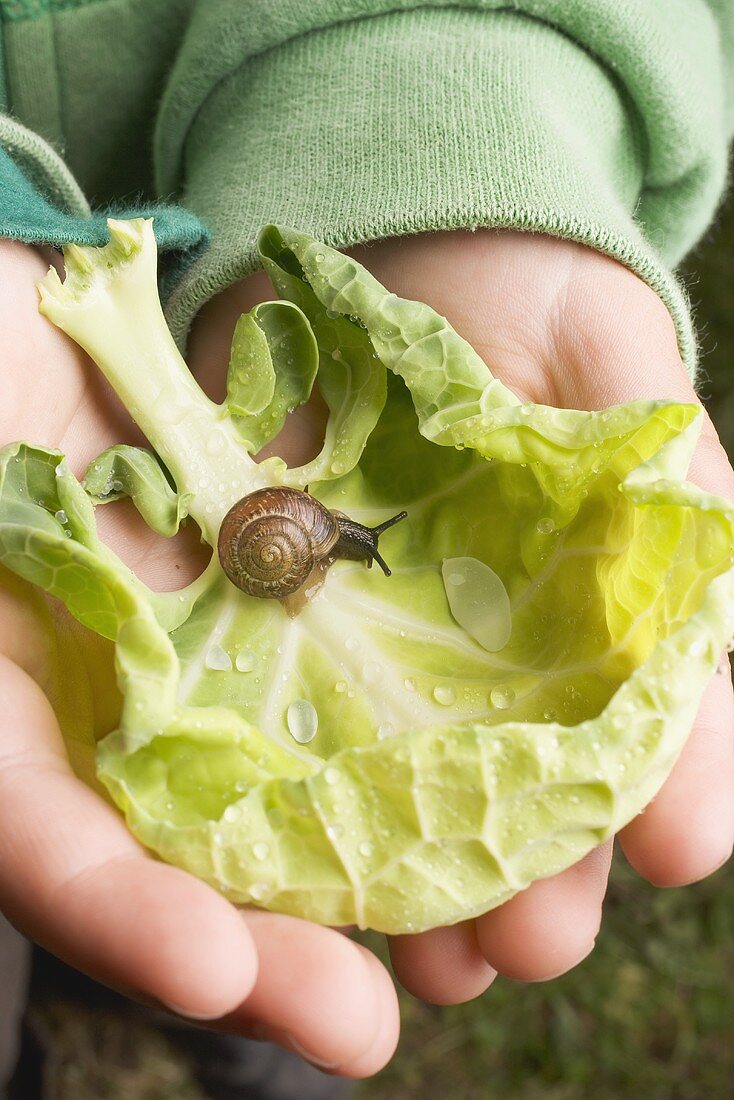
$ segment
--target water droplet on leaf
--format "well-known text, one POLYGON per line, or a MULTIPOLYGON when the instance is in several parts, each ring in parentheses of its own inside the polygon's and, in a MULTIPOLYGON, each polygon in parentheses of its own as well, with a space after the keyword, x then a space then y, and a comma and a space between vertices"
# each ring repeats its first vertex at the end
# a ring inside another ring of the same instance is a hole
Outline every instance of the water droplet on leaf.
POLYGON ((380 679, 382 672, 382 667, 379 663, 373 662, 366 662, 362 668, 362 676, 366 683, 371 684, 375 683, 380 679))
POLYGON ((506 646, 512 631, 512 618, 509 598, 503 582, 491 567, 473 557, 459 557, 444 560, 442 567, 442 576, 451 614, 457 623, 488 652, 496 652, 506 646), (464 578, 462 582, 456 578, 464 578))
POLYGON ((235 664, 238 671, 243 672, 249 672, 254 669, 256 662, 256 658, 254 653, 248 649, 244 649, 239 651, 236 657, 235 664))
POLYGON ((287 711, 286 719, 288 728, 295 741, 301 744, 309 743, 315 737, 318 727, 318 715, 316 709, 310 701, 303 699, 299 699, 290 704, 287 711))
POLYGON ((205 664, 208 669, 223 671, 232 669, 232 662, 230 657, 221 645, 215 643, 209 647, 205 659, 205 664))
POLYGON ((515 700, 515 693, 513 689, 509 687, 497 687, 492 690, 490 694, 490 701, 492 706, 500 710, 505 710, 510 708, 515 700))
POLYGON ((433 691, 434 699, 440 704, 446 706, 452 705, 456 699, 456 692, 453 686, 449 685, 437 685, 433 691))

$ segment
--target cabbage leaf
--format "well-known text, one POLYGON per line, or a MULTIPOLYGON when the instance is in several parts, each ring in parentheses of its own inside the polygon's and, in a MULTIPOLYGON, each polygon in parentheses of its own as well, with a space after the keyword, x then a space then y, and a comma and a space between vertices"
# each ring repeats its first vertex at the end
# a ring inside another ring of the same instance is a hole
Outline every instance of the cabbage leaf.
POLYGON ((157 298, 155 241, 150 221, 110 222, 110 243, 102 249, 67 247, 65 281, 52 270, 41 283, 42 312, 91 354, 141 427, 155 452, 120 446, 104 452, 79 484, 58 452, 18 442, 0 450, 0 563, 61 599, 82 623, 115 643, 117 676, 123 699, 119 726, 97 745, 97 773, 140 840, 164 859, 192 871, 232 899, 330 924, 352 923, 392 933, 412 932, 465 919, 501 903, 536 879, 564 870, 622 827, 655 796, 685 743, 703 690, 734 627, 734 507, 684 481, 702 419, 697 406, 646 400, 593 413, 522 403, 434 310, 388 293, 360 264, 302 234, 270 225, 260 236, 260 257, 282 301, 260 306, 241 319, 235 332, 225 402, 216 405, 201 392, 170 337, 157 298), (214 548, 222 518, 233 503, 256 488, 281 484, 307 489, 324 504, 372 527, 404 508, 409 517, 382 537, 391 577, 352 561, 334 562, 318 592, 294 618, 278 602, 245 596, 226 579, 215 553, 203 574, 182 592, 153 593, 97 538, 93 505, 129 495, 152 528, 169 536, 188 515, 214 548), (330 415, 321 454, 301 468, 254 457, 317 385, 330 415), (477 593, 457 599, 449 588, 477 578, 477 593))

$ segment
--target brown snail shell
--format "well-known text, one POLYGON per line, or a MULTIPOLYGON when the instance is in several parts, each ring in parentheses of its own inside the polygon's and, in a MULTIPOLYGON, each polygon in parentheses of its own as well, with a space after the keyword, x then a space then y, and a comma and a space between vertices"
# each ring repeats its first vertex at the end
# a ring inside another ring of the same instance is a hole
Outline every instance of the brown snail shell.
POLYGON ((303 491, 287 487, 268 487, 253 492, 236 503, 224 517, 218 539, 218 551, 223 570, 231 581, 244 592, 253 596, 282 599, 294 593, 304 584, 319 561, 326 557, 339 539, 339 525, 337 519, 324 505, 303 491))

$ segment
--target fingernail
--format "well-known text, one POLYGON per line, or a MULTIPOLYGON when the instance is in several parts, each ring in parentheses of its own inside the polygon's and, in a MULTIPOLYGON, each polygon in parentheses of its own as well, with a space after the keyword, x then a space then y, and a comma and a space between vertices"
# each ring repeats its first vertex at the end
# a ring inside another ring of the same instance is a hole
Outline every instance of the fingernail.
POLYGON ((216 1012, 196 1013, 187 1008, 182 1007, 172 1002, 160 1001, 160 1006, 166 1010, 178 1015, 194 1021, 209 1021, 219 1019, 226 1013, 223 1012, 216 1012))
POLYGON ((318 1057, 304 1048, 291 1032, 286 1031, 283 1034, 286 1044, 292 1051, 317 1068, 326 1072, 333 1072, 338 1070, 340 1063, 336 1062, 331 1062, 318 1057))
POLYGON ((334 1072, 338 1070, 340 1063, 327 1061, 314 1054, 302 1045, 292 1032, 276 1028, 266 1024, 259 1023, 251 1026, 248 1030, 248 1037, 258 1041, 274 1043, 281 1046, 305 1060, 323 1072, 334 1072))
POLYGON ((723 867, 731 858, 734 850, 730 848, 727 853, 707 870, 705 872, 699 873, 687 880, 675 883, 674 886, 682 887, 695 884, 711 876, 723 867))
POLYGON ((542 976, 541 978, 529 979, 529 982, 542 982, 554 980, 564 975, 582 963, 593 951, 596 943, 595 939, 587 946, 577 959, 569 964, 564 965, 559 971, 542 976))

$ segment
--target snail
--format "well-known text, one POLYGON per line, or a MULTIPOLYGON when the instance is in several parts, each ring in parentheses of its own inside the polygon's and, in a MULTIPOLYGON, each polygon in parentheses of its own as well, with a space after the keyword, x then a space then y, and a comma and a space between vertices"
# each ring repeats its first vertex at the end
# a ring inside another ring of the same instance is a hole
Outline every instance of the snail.
POLYGON ((373 528, 367 527, 338 512, 331 511, 306 491, 284 486, 276 486, 256 490, 236 502, 223 519, 218 538, 218 552, 223 571, 235 586, 249 595, 265 598, 285 600, 299 591, 316 571, 324 571, 335 559, 366 560, 369 568, 374 560, 389 577, 390 570, 378 550, 379 535, 408 515, 403 511, 373 528))

